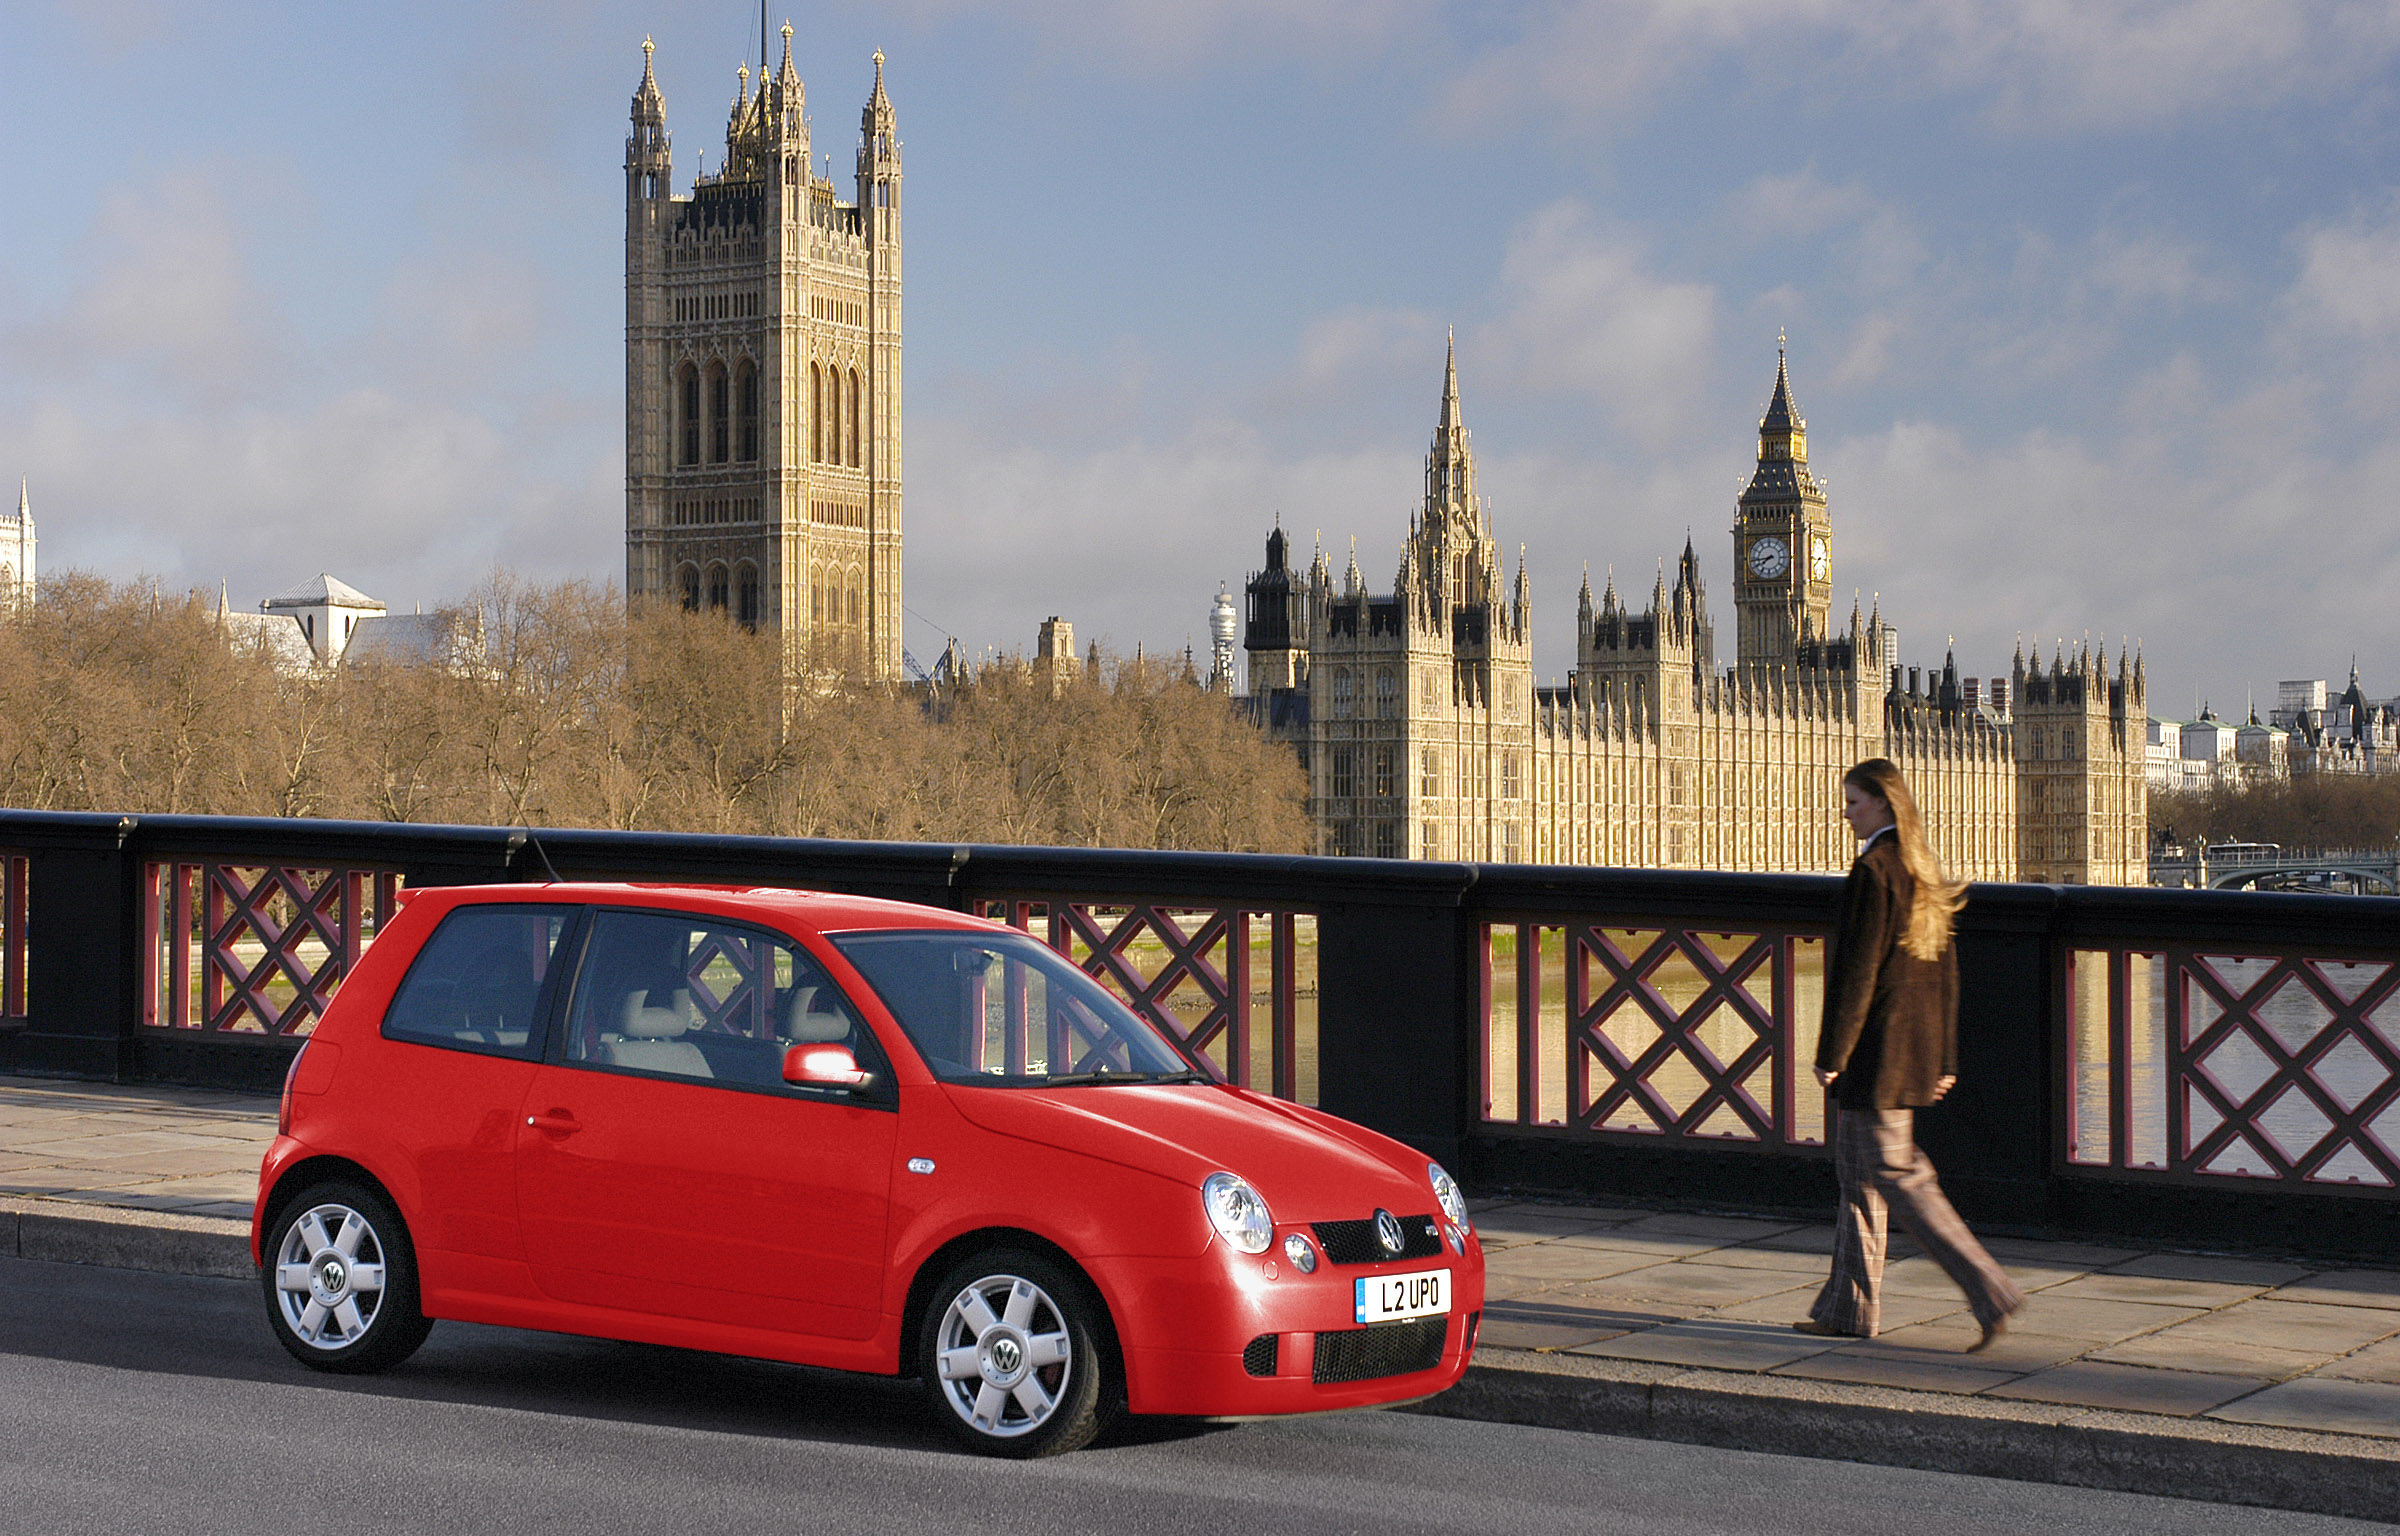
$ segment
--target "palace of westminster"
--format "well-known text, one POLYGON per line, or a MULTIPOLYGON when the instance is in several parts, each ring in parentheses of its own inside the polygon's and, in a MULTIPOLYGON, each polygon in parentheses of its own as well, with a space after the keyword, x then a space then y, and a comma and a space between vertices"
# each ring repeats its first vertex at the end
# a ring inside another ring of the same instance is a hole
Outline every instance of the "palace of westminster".
POLYGON ((1753 471, 1733 521, 1735 657, 1719 666, 1700 564, 1688 540, 1670 588, 1663 570, 1638 614, 1610 583, 1596 602, 1586 578, 1576 613, 1576 664, 1564 688, 1535 687, 1524 559, 1509 583, 1481 499, 1452 356, 1426 466, 1424 489, 1389 596, 1369 594, 1353 559, 1337 585, 1320 550, 1306 573, 1295 569, 1280 527, 1268 536, 1265 568, 1248 580, 1245 634, 1252 713, 1307 766, 1320 851, 1337 854, 1764 871, 1841 871, 1855 849, 1840 813, 1842 771, 1867 757, 1889 756, 1906 772, 1944 865, 1968 879, 2108 884, 2147 883, 2145 683, 2140 659, 2057 652, 2048 667, 2019 653, 2008 679, 1962 680, 1949 657, 1937 676, 1898 666, 1896 635, 1875 613, 1833 623, 1832 525, 1781 354, 1753 471))
MULTIPOLYGON (((1279 528, 1247 590, 1248 708, 1304 761, 1322 851, 1377 856, 1785 871, 1845 869, 1853 844, 1839 816, 1841 771, 1866 757, 1891 756, 1908 773, 1948 867, 1970 878, 2131 884, 2147 877, 2143 677, 2139 662, 2081 654, 2019 660, 2005 684, 1903 672, 1879 614, 1833 624, 1832 525, 1782 361, 1734 528, 1736 653, 1720 666, 1699 563, 1688 542, 1670 590, 1664 573, 1638 614, 1614 590, 1579 601, 1575 669, 1562 689, 1534 686, 1527 577, 1505 582, 1462 416, 1453 358, 1426 467, 1424 493, 1390 594, 1370 595, 1353 565, 1337 585, 1323 558, 1296 570, 1279 528)), ((896 121, 877 54, 848 202, 819 170, 787 25, 780 68, 738 78, 721 163, 677 196, 664 103, 646 54, 626 150, 627 594, 719 609, 781 637, 788 666, 892 681, 901 675, 901 165, 896 121)), ((1230 688, 1230 636, 1222 637, 1217 682, 1230 688)))

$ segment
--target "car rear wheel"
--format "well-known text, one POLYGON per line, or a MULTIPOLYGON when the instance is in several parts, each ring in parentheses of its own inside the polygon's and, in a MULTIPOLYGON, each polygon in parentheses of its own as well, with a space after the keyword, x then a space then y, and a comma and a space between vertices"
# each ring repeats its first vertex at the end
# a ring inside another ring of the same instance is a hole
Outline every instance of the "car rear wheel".
POLYGON ((970 1447, 985 1454, 1031 1459, 1086 1446, 1103 1428, 1107 1361, 1098 1339, 1099 1303, 1083 1280, 1053 1260, 1022 1250, 994 1249, 953 1268, 934 1289, 920 1337, 920 1373, 937 1416, 970 1447))
POLYGON ((267 1263, 262 1276, 271 1325, 282 1346, 304 1365, 329 1372, 360 1373, 389 1369, 421 1346, 432 1324, 421 1312, 413 1250, 398 1212, 376 1192, 346 1180, 312 1185, 282 1206, 264 1245, 267 1263))

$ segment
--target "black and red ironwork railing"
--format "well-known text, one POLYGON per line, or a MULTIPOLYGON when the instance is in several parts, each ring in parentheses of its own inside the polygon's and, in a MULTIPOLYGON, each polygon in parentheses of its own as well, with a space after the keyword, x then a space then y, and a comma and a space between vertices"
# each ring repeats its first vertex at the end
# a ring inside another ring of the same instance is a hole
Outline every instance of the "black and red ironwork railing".
MULTIPOLYGON (((0 813, 0 1017, 0 1070, 269 1088, 409 886, 574 877, 820 887, 977 912, 1033 932, 1242 1084, 1320 1106, 1423 1148, 1480 1185, 1801 1209, 1831 1198, 1826 1101, 1810 1076, 1838 880, 1822 877, 549 831, 484 828, 0 813)), ((1919 1135, 1970 1217, 2098 1232, 2387 1252, 2400 1246, 2400 898, 1978 884, 1959 918, 1962 1068, 1957 1092, 1919 1120, 1919 1135)))
POLYGON ((2069 948, 2064 958, 2063 1075, 2068 1085, 2065 1160, 2071 1166, 2198 1185, 2237 1180, 2342 1188, 2345 1192, 2400 1191, 2400 954, 2345 951, 2324 943, 2252 943, 2237 945, 2135 944, 2069 948))
POLYGON ((394 870, 175 860, 144 864, 144 1026, 281 1037, 306 1035, 323 1013, 337 987, 396 909, 401 876, 394 870))
POLYGON ((0 1020, 21 1020, 27 1015, 27 932, 29 861, 22 853, 0 850, 0 1020))
MULTIPOLYGON (((1036 934, 1137 1010, 1205 1057, 1230 1081, 1290 1099, 1316 1103, 1315 976, 1315 913, 1292 908, 1248 903, 1152 902, 1048 894, 977 896, 973 907, 980 914, 1036 934)), ((1023 1021, 1012 1016, 1008 1025, 1012 1070, 1020 1070, 1023 1021)))
POLYGON ((1825 1143, 1826 1097, 1809 1075, 1818 1033, 1824 930, 1765 924, 1730 933, 1617 917, 1484 925, 1482 930, 1483 1118, 1488 1123, 1602 1134, 1821 1148, 1825 1143))

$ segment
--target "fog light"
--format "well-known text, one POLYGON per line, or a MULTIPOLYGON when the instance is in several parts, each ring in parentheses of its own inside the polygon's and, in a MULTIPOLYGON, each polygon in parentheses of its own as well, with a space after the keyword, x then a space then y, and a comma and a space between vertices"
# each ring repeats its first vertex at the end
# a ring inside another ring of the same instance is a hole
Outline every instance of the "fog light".
POLYGON ((1284 1254, 1292 1265, 1303 1274, 1312 1273, 1317 1266, 1318 1258, 1315 1248, 1304 1234, 1296 1232, 1287 1235, 1283 1244, 1284 1254))

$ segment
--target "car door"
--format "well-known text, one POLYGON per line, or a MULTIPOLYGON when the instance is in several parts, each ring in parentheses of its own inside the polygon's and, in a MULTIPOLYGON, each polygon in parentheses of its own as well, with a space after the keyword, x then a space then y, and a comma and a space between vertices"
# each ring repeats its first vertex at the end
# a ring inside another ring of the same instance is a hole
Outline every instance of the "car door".
POLYGON ((445 917, 412 961, 379 1025, 385 1045, 376 1069, 389 1110, 378 1119, 416 1181, 411 1220, 429 1288, 511 1289, 500 1268, 519 1258, 521 1247, 513 1163, 521 1103, 538 1072, 556 957, 579 910, 570 904, 465 903, 445 917))
POLYGON ((868 1032, 813 959, 789 938, 707 916, 606 907, 593 912, 559 1042, 534 1079, 518 1134, 518 1198, 535 1282, 559 1300, 853 1341, 872 1335, 880 1319, 885 1268, 886 1210, 898 1122, 890 1077, 868 1032), (878 1071, 876 1089, 854 1094, 788 1087, 780 1078, 787 1044, 838 1037, 878 1071))

